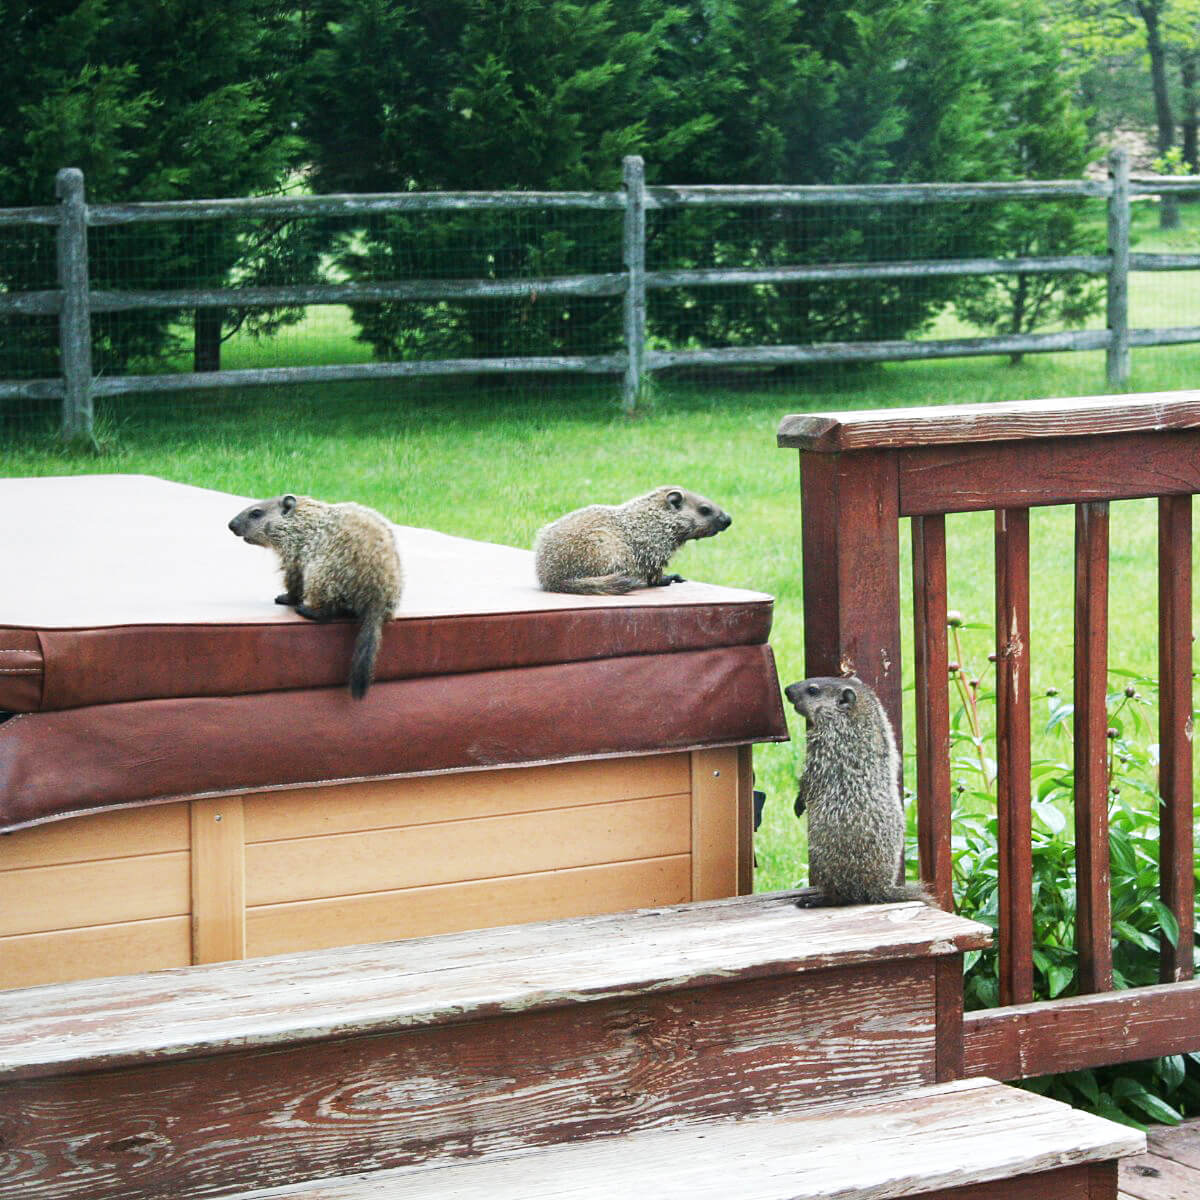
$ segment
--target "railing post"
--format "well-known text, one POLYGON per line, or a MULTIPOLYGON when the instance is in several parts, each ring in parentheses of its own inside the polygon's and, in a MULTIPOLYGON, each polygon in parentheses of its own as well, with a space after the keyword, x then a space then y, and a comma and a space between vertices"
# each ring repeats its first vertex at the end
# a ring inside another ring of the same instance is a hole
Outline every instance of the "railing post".
POLYGON ((896 454, 888 451, 866 451, 849 454, 801 452, 802 529, 805 672, 808 677, 856 674, 876 691, 893 726, 899 745, 902 741, 899 567, 899 502, 896 454))
POLYGON ((1109 155, 1109 172, 1112 188, 1108 203, 1108 246, 1110 262, 1107 284, 1107 325, 1110 335, 1106 361, 1108 385, 1120 385, 1128 380, 1130 373, 1130 352, 1128 310, 1128 281, 1130 257, 1130 171, 1128 154, 1124 149, 1116 148, 1109 155))
POLYGON ((624 304, 624 331, 626 366, 623 384, 623 408, 627 415, 632 415, 636 409, 642 386, 646 328, 645 244, 646 236, 644 162, 641 156, 626 156, 623 161, 623 178, 626 195, 623 248, 623 260, 629 278, 624 304))
POLYGON ((60 217, 57 246, 58 279, 62 294, 59 322, 61 364, 64 386, 62 413, 62 431, 65 441, 91 437, 93 428, 92 376, 87 237, 87 214, 83 173, 77 168, 63 168, 56 175, 56 194, 60 201, 60 217))

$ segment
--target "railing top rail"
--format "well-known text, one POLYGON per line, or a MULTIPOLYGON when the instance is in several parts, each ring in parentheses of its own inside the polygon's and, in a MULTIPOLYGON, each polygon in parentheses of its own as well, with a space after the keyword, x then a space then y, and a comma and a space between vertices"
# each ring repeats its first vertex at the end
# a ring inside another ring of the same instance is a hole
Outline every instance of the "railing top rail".
POLYGON ((655 186, 646 189, 646 207, 656 209, 688 205, 718 204, 729 205, 774 205, 919 204, 1059 196, 1108 197, 1112 190, 1111 180, 1082 180, 846 185, 755 185, 655 186))
POLYGON ((305 196, 280 196, 89 205, 88 225, 97 226, 168 220, 204 220, 235 216, 250 217, 339 217, 395 212, 522 209, 526 208, 595 209, 620 210, 626 206, 622 192, 513 192, 429 192, 365 194, 332 194, 305 196))
POLYGON ((889 410, 787 415, 781 420, 777 435, 778 446, 825 453, 1112 434, 1137 433, 1200 428, 1200 391, 1167 392, 986 404, 914 407, 889 410))

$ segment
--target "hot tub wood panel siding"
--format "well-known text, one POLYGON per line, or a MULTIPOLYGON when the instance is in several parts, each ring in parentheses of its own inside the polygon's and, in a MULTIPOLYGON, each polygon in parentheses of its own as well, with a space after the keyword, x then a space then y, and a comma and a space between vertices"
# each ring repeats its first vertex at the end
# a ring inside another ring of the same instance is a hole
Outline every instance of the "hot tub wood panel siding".
POLYGON ((718 898, 738 892, 748 849, 748 747, 730 748, 277 791, 219 801, 201 800, 87 815, 0 836, 0 987, 13 987, 275 953, 718 898))

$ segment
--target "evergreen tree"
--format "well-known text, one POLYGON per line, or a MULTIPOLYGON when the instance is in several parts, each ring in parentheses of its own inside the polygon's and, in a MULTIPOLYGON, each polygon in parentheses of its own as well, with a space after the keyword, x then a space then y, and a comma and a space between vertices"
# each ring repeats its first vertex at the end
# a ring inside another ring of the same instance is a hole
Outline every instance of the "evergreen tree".
MULTIPOLYGON (((234 0, 219 6, 198 6, 177 0, 146 6, 135 0, 47 0, 34 6, 0 2, 0 16, 8 36, 0 71, 6 95, 22 99, 0 111, 0 205, 52 204, 55 172, 65 165, 83 169, 89 202, 179 199, 276 191, 301 150, 293 98, 297 23, 290 7, 267 0, 234 0)), ((282 229, 209 228, 182 222, 96 229, 92 232, 91 287, 159 289, 222 284, 235 269, 244 280, 266 270, 264 246, 281 238, 282 229)), ((161 356, 186 313, 105 314, 93 318, 93 362, 98 371, 125 369, 132 360, 161 356)), ((26 254, 6 251, 0 264, 3 285, 11 291, 54 286, 54 246, 35 233, 26 254)), ((55 374, 54 329, 13 319, 0 328, 0 340, 20 346, 27 374, 55 374)), ((221 322, 197 318, 197 360, 211 366, 221 322)), ((298 270, 315 261, 315 248, 282 257, 298 270)))
MULTIPOLYGON (((1046 179, 1080 178, 1094 153, 1083 114, 1070 100, 1071 75, 1046 69, 1048 64, 1065 61, 1060 36, 1048 25, 1041 5, 1032 0, 1013 0, 1006 38, 1010 50, 1002 69, 998 68, 990 88, 1000 101, 994 111, 993 132, 1006 157, 996 177, 1046 179)), ((958 311, 971 323, 998 334, 1021 334, 1049 326, 1078 327, 1101 308, 1104 298, 1104 280, 1076 272, 1032 275, 1007 275, 964 281, 957 303, 958 311)), ((1034 257, 1105 253, 1105 238, 1093 222, 1088 222, 1081 199, 1013 202, 996 205, 989 224, 990 253, 999 256, 1034 257)), ((1014 353, 1010 361, 1018 363, 1022 356, 1014 353)))

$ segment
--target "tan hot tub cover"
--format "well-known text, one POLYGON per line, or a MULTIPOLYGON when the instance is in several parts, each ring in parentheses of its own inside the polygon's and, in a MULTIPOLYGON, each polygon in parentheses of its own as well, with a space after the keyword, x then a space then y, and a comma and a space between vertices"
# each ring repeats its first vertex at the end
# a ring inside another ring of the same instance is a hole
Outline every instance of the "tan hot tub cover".
POLYGON ((0 711, 16 713, 0 725, 0 832, 92 810, 304 785, 779 740, 788 736, 770 649, 771 597, 691 582, 612 598, 550 595, 535 587, 530 552, 407 527, 395 527, 407 578, 401 610, 385 630, 374 686, 363 702, 352 701, 344 686, 355 626, 349 622, 316 625, 273 603, 281 583, 273 553, 239 542, 225 526, 249 499, 142 476, 111 475, 0 480, 0 711))

